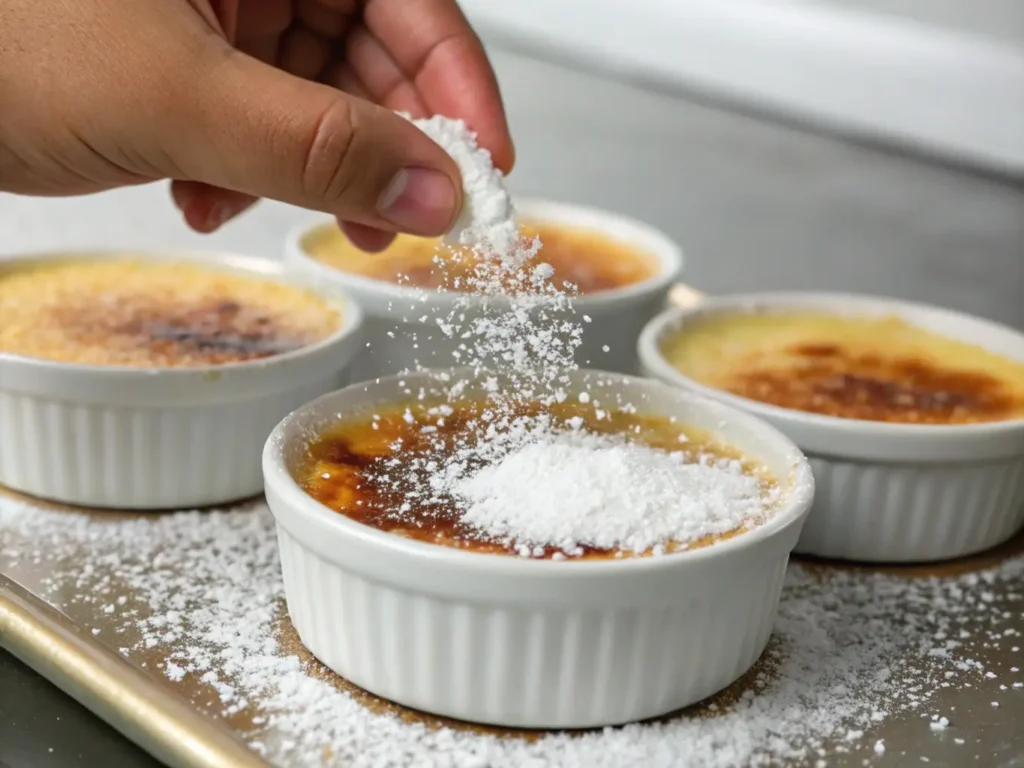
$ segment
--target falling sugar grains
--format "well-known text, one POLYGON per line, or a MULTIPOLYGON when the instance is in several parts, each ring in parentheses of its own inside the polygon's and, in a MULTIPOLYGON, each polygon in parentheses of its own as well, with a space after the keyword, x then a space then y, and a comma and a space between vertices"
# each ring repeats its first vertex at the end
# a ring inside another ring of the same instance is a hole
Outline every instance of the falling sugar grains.
MULTIPOLYGON (((520 236, 515 209, 499 171, 462 121, 436 117, 412 121, 450 154, 461 171, 466 206, 435 259, 441 269, 447 259, 473 255, 466 283, 446 314, 433 320, 444 335, 457 342, 452 364, 465 366, 484 381, 485 415, 479 433, 456 439, 455 446, 437 430, 443 423, 423 422, 423 433, 435 435, 435 451, 403 467, 403 476, 395 477, 398 461, 377 468, 376 481, 392 481, 397 515, 425 498, 457 500, 465 523, 527 555, 539 547, 560 547, 567 555, 582 545, 660 554, 668 542, 684 542, 737 530, 759 519, 766 507, 753 478, 727 471, 715 463, 686 464, 679 453, 639 445, 607 435, 595 436, 579 425, 567 432, 544 409, 570 400, 576 352, 589 317, 575 312, 575 290, 555 284, 553 267, 543 261, 543 243, 520 236), (541 411, 524 415, 522 405, 542 405, 541 411), (533 503, 547 497, 548 505, 533 503)), ((598 421, 609 415, 587 391, 572 396, 591 406, 598 421)), ((449 391, 458 393, 468 388, 468 382, 454 382, 449 391)))
POLYGON ((559 289, 553 281, 554 268, 536 257, 542 256, 540 239, 520 237, 514 204, 488 151, 478 146, 475 136, 462 121, 437 116, 412 122, 446 150, 458 166, 463 180, 465 206, 435 259, 442 269, 447 258, 462 258, 466 249, 472 254, 473 266, 448 315, 434 319, 443 335, 460 342, 451 364, 500 371, 510 383, 504 391, 491 394, 498 405, 510 397, 555 401, 565 382, 565 375, 576 368, 574 357, 581 342, 582 327, 573 310, 573 292, 559 289), (454 244, 463 250, 452 251, 454 244))

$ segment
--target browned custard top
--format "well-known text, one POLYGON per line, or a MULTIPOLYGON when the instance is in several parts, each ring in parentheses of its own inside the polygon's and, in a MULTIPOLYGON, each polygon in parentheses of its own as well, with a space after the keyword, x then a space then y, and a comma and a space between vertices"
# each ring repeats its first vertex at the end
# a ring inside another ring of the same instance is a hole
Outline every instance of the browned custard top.
MULTIPOLYGON (((418 502, 414 498, 423 478, 423 457, 437 461, 478 440, 485 427, 487 406, 468 401, 454 406, 432 406, 419 403, 376 410, 374 414, 351 418, 326 431, 310 445, 310 458, 297 477, 304 490, 322 504, 354 520, 383 531, 430 543, 476 552, 504 555, 518 554, 514 547, 493 540, 462 522, 457 502, 450 498, 418 502), (439 437, 445 449, 437 451, 439 437)), ((707 435, 664 418, 613 411, 600 420, 594 407, 576 403, 567 403, 542 409, 550 413, 556 428, 579 418, 588 432, 622 435, 652 447, 684 452, 688 463, 712 458, 741 460, 743 471, 760 480, 766 507, 777 494, 778 483, 753 462, 745 461, 738 452, 707 435)), ((584 547, 569 559, 598 559, 636 556, 634 552, 584 547)), ((742 533, 742 528, 717 536, 710 536, 675 547, 671 542, 666 551, 704 547, 742 533)), ((546 548, 532 556, 549 559, 559 550, 546 548)), ((540 406, 521 406, 520 415, 539 413, 540 406)))
POLYGON ((341 321, 339 311, 305 289, 183 263, 109 260, 70 262, 13 270, 0 276, 0 351, 61 362, 142 367, 181 367, 242 362, 281 354, 322 340, 337 330, 341 321))
MULTIPOLYGON (((477 262, 476 257, 467 249, 452 251, 439 247, 440 240, 401 235, 381 254, 367 254, 352 246, 334 225, 326 225, 315 230, 304 238, 303 246, 308 253, 319 261, 344 271, 392 283, 432 289, 469 290, 468 280, 477 262)), ((571 285, 581 294, 595 293, 638 283, 653 277, 659 271, 656 258, 629 244, 591 230, 537 223, 520 227, 524 238, 540 237, 542 246, 534 262, 549 264, 554 270, 553 283, 560 291, 571 285)))
POLYGON ((894 318, 854 318, 812 313, 741 313, 701 320, 664 342, 663 354, 679 371, 709 386, 780 407, 845 418, 912 424, 965 424, 1024 418, 1024 366, 975 346, 943 337, 894 318))

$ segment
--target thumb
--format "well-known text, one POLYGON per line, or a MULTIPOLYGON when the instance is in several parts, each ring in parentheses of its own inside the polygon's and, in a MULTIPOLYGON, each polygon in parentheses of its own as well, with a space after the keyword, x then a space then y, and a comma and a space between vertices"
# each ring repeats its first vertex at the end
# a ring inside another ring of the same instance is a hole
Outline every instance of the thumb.
POLYGON ((178 114, 167 142, 168 157, 176 176, 260 197, 265 197, 332 214, 340 219, 380 229, 432 236, 444 233, 453 223, 463 203, 460 171, 447 153, 414 125, 393 112, 324 85, 298 78, 243 54, 231 52, 187 95, 185 114, 178 114))

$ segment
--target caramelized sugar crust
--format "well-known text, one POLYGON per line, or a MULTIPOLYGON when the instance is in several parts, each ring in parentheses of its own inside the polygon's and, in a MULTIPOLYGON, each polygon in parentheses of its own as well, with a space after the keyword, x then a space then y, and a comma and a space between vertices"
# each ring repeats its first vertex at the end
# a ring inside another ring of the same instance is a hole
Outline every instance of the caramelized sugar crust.
POLYGON ((777 314, 739 313, 730 316, 706 318, 664 342, 662 352, 679 371, 709 386, 780 407, 844 418, 910 424, 955 425, 1024 418, 1024 366, 976 347, 914 327, 894 317, 852 318, 810 313, 777 314))
MULTIPOLYGON (((452 412, 440 419, 427 413, 431 406, 421 403, 409 404, 410 419, 406 414, 406 406, 394 406, 347 420, 324 432, 310 446, 309 460, 297 478, 304 490, 320 503, 352 519, 385 532, 435 544, 481 553, 515 556, 516 550, 485 536, 461 522, 457 502, 447 497, 436 503, 413 504, 401 514, 395 514, 407 500, 409 468, 415 459, 429 454, 436 459, 439 453, 431 448, 439 437, 444 441, 443 455, 451 455, 457 446, 474 441, 483 428, 484 404, 467 401, 454 406, 452 412), (381 460, 398 458, 398 465, 387 470, 388 480, 381 480, 381 460), (437 431, 423 434, 423 425, 435 426, 437 431)), ((703 456, 741 460, 745 472, 760 478, 766 503, 777 482, 735 450, 692 428, 685 428, 667 418, 643 416, 613 410, 606 419, 597 419, 595 407, 569 402, 543 409, 552 414, 556 425, 564 426, 569 419, 581 417, 586 430, 602 434, 621 434, 652 447, 685 453, 687 461, 696 462, 703 456), (681 434, 686 434, 686 442, 680 443, 681 434)), ((582 553, 569 559, 597 559, 635 557, 633 552, 584 547, 582 553)), ((738 529, 724 535, 708 537, 682 545, 668 544, 666 551, 700 548, 737 535, 745 529, 738 529)), ((519 408, 519 414, 539 413, 541 407, 532 405, 519 408)), ((557 550, 548 547, 541 557, 550 559, 557 550)))
POLYGON ((291 351, 326 338, 339 328, 341 313, 308 291, 290 286, 187 264, 113 260, 70 262, 25 268, 0 274, 0 352, 71 363, 141 367, 182 367, 250 361, 291 351))
MULTIPOLYGON (((469 290, 467 282, 477 261, 470 250, 462 249, 452 252, 445 248, 439 249, 440 240, 401 235, 381 254, 366 254, 351 245, 335 226, 327 225, 310 233, 303 241, 304 249, 317 260, 341 270, 392 283, 432 289, 469 290), (434 263, 439 255, 444 264, 434 263)), ((634 247, 595 231, 545 224, 526 224, 521 229, 524 238, 540 237, 542 247, 534 262, 551 264, 555 272, 552 283, 563 291, 571 283, 580 294, 594 293, 642 282, 657 274, 659 268, 656 258, 634 247)))

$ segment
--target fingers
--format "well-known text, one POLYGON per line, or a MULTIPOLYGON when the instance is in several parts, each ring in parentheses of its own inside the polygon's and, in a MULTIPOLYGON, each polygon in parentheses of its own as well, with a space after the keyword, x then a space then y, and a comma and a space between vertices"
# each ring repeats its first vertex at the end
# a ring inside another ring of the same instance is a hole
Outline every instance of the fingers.
POLYGON ((375 253, 382 251, 388 247, 394 239, 394 234, 377 229, 349 222, 340 222, 340 228, 347 238, 358 248, 366 252, 375 253))
MULTIPOLYGON (((415 87, 430 113, 462 117, 478 135, 481 144, 490 150, 497 166, 507 172, 514 162, 514 152, 496 78, 482 45, 454 0, 367 0, 364 11, 365 25, 386 50, 397 67, 415 87)), ((372 89, 365 71, 357 70, 363 82, 372 89)))
POLYGON ((171 159, 184 177, 256 197, 267 197, 333 214, 340 219, 387 231, 403 231, 423 235, 439 235, 448 229, 461 205, 461 180, 455 164, 441 148, 410 123, 389 111, 323 85, 302 80, 237 52, 217 52, 217 63, 198 68, 203 75, 180 106, 184 113, 176 115, 174 135, 168 136, 171 159))
POLYGON ((188 226, 200 233, 211 233, 255 204, 257 200, 251 196, 242 193, 210 186, 204 183, 188 181, 174 181, 171 185, 171 194, 177 208, 181 211, 188 226))
POLYGON ((350 21, 357 11, 357 3, 353 0, 344 3, 331 5, 317 0, 295 0, 294 11, 296 18, 311 30, 329 39, 337 39, 348 28, 350 21))
POLYGON ((332 56, 332 44, 328 39, 306 28, 300 27, 292 30, 282 39, 277 65, 287 72, 308 80, 316 80, 327 64, 332 56))
POLYGON ((414 117, 426 117, 431 114, 413 82, 409 80, 380 41, 361 23, 351 29, 346 40, 346 58, 351 71, 365 87, 373 101, 392 109, 411 113, 414 117))
POLYGON ((220 25, 226 39, 230 42, 234 41, 237 30, 239 7, 238 9, 239 0, 210 0, 210 8, 214 13, 220 25))

